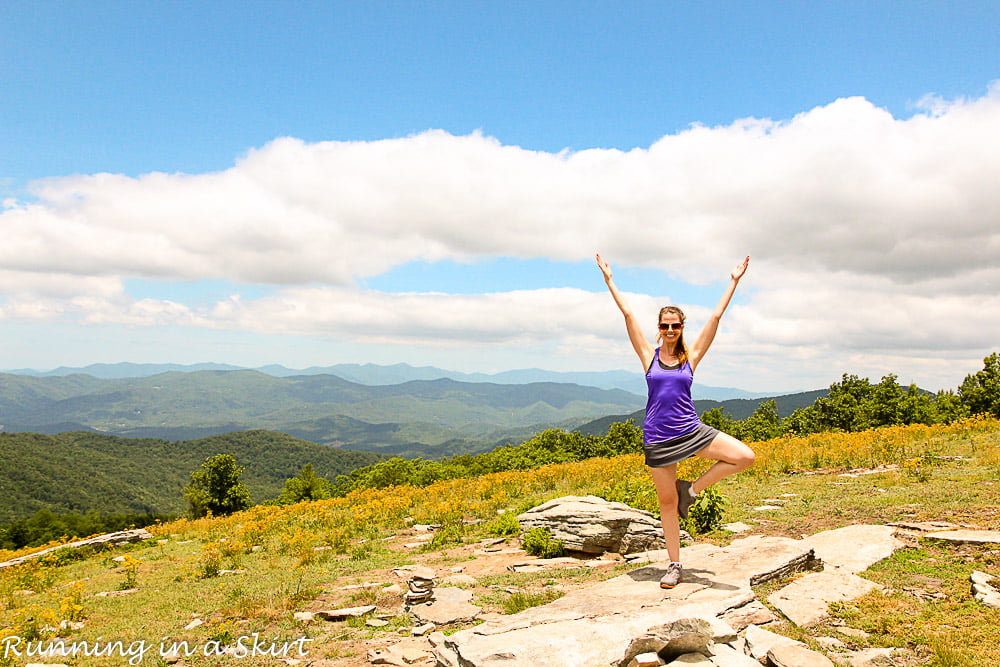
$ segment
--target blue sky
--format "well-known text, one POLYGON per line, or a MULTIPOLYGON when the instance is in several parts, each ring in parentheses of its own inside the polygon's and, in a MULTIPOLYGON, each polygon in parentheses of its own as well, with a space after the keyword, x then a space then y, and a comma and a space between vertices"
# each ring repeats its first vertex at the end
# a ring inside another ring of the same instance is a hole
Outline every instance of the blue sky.
POLYGON ((599 250, 614 263, 617 281, 646 313, 667 300, 689 305, 696 326, 721 292, 731 265, 747 252, 755 257, 701 378, 705 383, 765 391, 821 387, 849 372, 877 378, 889 371, 933 389, 955 387, 996 345, 978 331, 995 329, 997 199, 989 184, 999 132, 1000 6, 992 2, 721 2, 717 3, 253 2, 31 2, 0 5, 0 228, 9 241, 0 253, 0 368, 39 368, 113 361, 309 365, 350 362, 431 364, 470 372, 527 367, 597 370, 637 366, 591 258, 599 250))

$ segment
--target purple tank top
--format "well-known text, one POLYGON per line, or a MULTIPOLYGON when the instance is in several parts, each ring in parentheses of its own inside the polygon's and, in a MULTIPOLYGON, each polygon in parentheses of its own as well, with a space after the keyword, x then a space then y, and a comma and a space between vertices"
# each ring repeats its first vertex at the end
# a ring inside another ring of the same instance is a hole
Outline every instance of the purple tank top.
POLYGON ((648 444, 664 442, 689 433, 699 426, 700 422, 691 395, 693 372, 689 363, 685 361, 681 366, 674 368, 666 368, 660 363, 658 347, 651 365, 646 374, 648 393, 645 418, 643 429, 644 441, 648 444))

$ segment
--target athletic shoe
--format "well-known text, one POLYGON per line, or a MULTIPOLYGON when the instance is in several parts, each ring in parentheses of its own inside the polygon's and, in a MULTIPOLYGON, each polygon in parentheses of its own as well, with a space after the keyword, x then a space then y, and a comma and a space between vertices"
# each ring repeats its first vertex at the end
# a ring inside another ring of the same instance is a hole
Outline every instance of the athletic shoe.
POLYGON ((666 589, 672 589, 680 582, 682 573, 682 564, 678 562, 670 562, 666 572, 660 580, 660 587, 666 589))
POLYGON ((692 482, 678 479, 676 485, 678 496, 678 515, 685 520, 688 516, 688 511, 691 505, 695 502, 697 495, 692 488, 692 482))

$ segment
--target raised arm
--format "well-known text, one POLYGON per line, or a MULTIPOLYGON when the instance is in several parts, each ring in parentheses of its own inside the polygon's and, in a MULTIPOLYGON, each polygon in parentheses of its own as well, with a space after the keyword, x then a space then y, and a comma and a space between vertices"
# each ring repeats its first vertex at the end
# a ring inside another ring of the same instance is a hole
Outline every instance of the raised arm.
POLYGON ((597 254, 596 259, 612 297, 624 316, 629 339, 643 366, 643 371, 647 370, 652 362, 654 354, 654 348, 644 336, 637 319, 628 303, 618 289, 612 278, 612 270, 608 263, 597 254))
POLYGON ((692 369, 694 370, 713 342, 721 319, 729 304, 739 282, 748 268, 750 257, 748 256, 732 270, 729 283, 724 293, 718 302, 703 329, 690 349, 689 359, 692 369))

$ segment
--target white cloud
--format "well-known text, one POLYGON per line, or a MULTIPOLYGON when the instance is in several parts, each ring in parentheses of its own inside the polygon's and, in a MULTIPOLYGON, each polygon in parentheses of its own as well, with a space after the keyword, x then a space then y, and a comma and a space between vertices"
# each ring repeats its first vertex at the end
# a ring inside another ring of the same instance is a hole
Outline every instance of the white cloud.
POLYGON ((926 98, 913 118, 899 120, 861 98, 845 98, 782 122, 746 118, 724 127, 693 127, 639 151, 593 150, 552 154, 505 146, 485 135, 452 136, 438 130, 387 141, 307 143, 286 137, 249 152, 227 171, 199 175, 151 174, 136 178, 107 174, 49 179, 32 184, 31 198, 3 201, 0 254, 0 316, 8 320, 68 317, 80 322, 157 326, 165 324, 326 336, 407 345, 487 343, 592 350, 621 342, 620 319, 606 294, 567 289, 481 295, 387 294, 357 290, 355 281, 410 261, 505 256, 579 260, 599 250, 615 264, 666 267, 687 281, 717 280, 734 260, 749 252, 754 259, 744 287, 753 297, 726 317, 733 333, 719 342, 720 368, 732 368, 739 356, 791 360, 779 371, 791 380, 811 366, 828 377, 831 359, 877 370, 890 358, 901 373, 924 368, 945 387, 956 382, 936 360, 977 358, 994 346, 1000 310, 1000 189, 995 186, 1000 167, 1000 84, 979 99, 954 101, 926 98), (216 279, 282 286, 273 296, 252 300, 233 299, 205 308, 165 300, 133 299, 121 288, 124 277, 176 280, 216 279))

